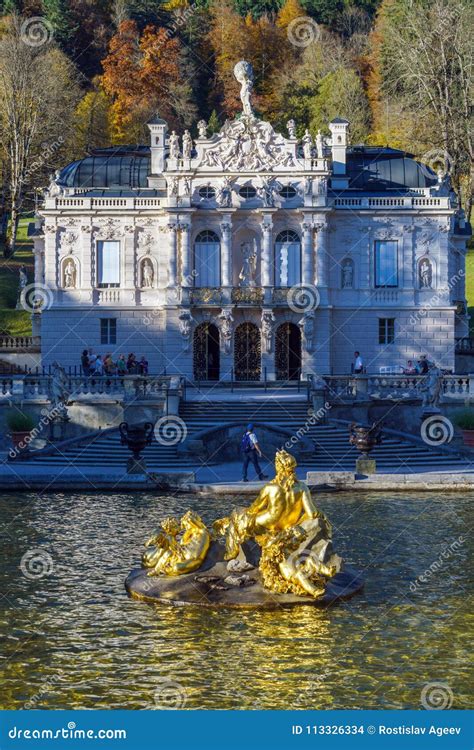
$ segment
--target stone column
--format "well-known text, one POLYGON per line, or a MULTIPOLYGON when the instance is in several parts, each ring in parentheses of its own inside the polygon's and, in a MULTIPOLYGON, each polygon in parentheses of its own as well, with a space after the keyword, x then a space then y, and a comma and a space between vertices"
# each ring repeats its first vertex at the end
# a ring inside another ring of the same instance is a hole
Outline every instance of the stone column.
POLYGON ((303 253, 302 276, 303 285, 312 285, 314 280, 313 265, 313 228, 311 223, 306 222, 302 224, 303 240, 303 253))
POLYGON ((191 265, 190 227, 190 226, 187 222, 181 225, 181 260, 182 264, 181 271, 181 285, 186 288, 192 286, 191 265))
POLYGON ((329 283, 328 274, 328 230, 327 223, 323 222, 315 223, 315 228, 317 231, 316 267, 316 277, 315 281, 318 288, 324 287, 328 287, 329 283))
POLYGON ((168 259, 169 263, 168 268, 168 288, 176 287, 177 279, 177 223, 168 224, 168 259))
POLYGON ((230 221, 225 221, 220 224, 222 240, 221 243, 221 284, 224 288, 232 286, 231 272, 232 264, 231 233, 232 226, 230 221))
POLYGON ((267 217, 265 217, 262 226, 263 238, 261 260, 261 283, 262 287, 268 287, 273 286, 273 282, 271 278, 272 239, 273 222, 267 217))

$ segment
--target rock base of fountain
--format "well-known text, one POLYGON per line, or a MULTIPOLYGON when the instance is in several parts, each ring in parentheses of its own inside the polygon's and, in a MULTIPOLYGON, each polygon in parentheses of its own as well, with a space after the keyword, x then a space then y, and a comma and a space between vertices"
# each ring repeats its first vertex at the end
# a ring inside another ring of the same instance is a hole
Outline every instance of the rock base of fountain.
POLYGON ((238 558, 229 562, 224 560, 225 546, 219 542, 213 542, 204 562, 198 570, 193 573, 179 576, 148 576, 149 571, 143 568, 132 570, 125 582, 126 590, 132 598, 146 602, 179 606, 190 605, 205 607, 255 608, 268 609, 301 605, 324 607, 336 601, 350 598, 362 589, 364 583, 360 574, 348 565, 326 583, 324 595, 316 599, 309 596, 300 596, 292 594, 279 594, 266 590, 262 585, 257 558, 249 545, 238 558))
POLYGON ((376 460, 367 457, 363 457, 356 459, 356 474, 363 476, 366 475, 372 475, 376 473, 376 460))

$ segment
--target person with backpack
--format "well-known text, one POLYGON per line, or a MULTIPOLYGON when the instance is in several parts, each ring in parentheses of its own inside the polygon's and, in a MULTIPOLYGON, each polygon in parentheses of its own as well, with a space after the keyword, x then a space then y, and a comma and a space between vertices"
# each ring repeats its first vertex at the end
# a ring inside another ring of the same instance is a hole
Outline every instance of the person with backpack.
POLYGON ((268 478, 267 475, 264 475, 259 464, 258 458, 263 456, 258 443, 257 437, 254 431, 253 424, 248 424, 247 429, 242 438, 241 445, 241 449, 243 456, 243 474, 242 481, 248 482, 247 473, 249 464, 251 461, 260 480, 268 478))

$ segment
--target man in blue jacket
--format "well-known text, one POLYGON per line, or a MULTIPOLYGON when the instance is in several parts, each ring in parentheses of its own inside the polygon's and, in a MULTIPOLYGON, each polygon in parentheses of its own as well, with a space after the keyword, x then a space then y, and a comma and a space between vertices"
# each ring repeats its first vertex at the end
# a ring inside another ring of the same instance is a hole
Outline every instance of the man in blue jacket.
POLYGON ((251 461, 260 480, 268 478, 267 475, 264 475, 259 464, 258 458, 263 456, 258 443, 258 440, 254 430, 253 424, 248 424, 247 429, 243 436, 241 444, 241 448, 243 455, 243 474, 242 481, 246 482, 248 481, 247 474, 249 464, 251 461))

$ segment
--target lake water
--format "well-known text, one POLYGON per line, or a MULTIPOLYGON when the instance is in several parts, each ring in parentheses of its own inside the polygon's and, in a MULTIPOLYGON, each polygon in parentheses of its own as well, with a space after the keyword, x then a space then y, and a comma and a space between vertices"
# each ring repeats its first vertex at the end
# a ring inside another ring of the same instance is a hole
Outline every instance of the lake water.
POLYGON ((319 494, 315 499, 333 523, 336 549, 366 576, 364 593, 324 611, 310 606, 278 611, 249 611, 153 606, 128 599, 123 584, 130 569, 139 563, 143 542, 164 515, 182 513, 192 505, 208 522, 226 513, 235 504, 249 504, 234 499, 142 494, 0 494, 2 537, 0 624, 1 654, 0 708, 94 708, 137 709, 170 707, 236 709, 421 708, 422 689, 426 700, 449 702, 455 708, 469 707, 469 636, 472 632, 472 584, 467 571, 471 540, 468 533, 472 516, 472 494, 355 494, 319 494), (444 683, 440 696, 430 683, 444 683))

